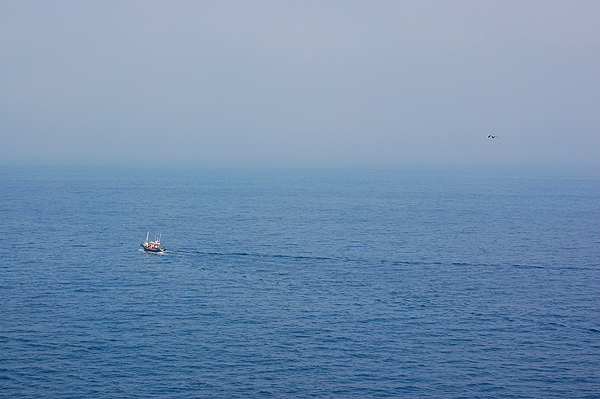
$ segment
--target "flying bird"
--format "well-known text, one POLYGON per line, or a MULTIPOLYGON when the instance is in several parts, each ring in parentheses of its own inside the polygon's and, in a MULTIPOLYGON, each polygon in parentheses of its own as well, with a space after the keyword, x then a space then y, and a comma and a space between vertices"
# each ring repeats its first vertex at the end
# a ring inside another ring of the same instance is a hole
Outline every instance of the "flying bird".
POLYGON ((488 134, 488 138, 492 138, 493 139, 498 137, 499 136, 489 135, 488 134))

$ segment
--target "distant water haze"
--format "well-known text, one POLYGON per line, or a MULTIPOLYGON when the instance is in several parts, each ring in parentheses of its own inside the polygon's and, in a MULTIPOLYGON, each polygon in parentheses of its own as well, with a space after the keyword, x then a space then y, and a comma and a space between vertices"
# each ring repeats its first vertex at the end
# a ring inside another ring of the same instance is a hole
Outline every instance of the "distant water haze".
POLYGON ((546 1, 368 2, 338 1, 320 2, 230 1, 66 2, 0 1, 0 162, 62 162, 123 164, 280 165, 374 165, 448 163, 484 164, 599 165, 600 143, 600 4, 596 1, 546 1))

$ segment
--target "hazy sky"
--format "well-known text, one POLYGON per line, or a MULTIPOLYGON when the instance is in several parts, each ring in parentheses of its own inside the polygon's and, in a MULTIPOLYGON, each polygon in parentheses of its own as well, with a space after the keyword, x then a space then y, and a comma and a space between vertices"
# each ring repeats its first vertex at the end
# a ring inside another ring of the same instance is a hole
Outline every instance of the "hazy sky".
POLYGON ((238 1, 0 1, 0 159, 9 162, 71 162, 161 164, 179 162, 209 165, 355 165, 453 163, 476 164, 600 164, 600 1, 238 1), (487 139, 488 134, 498 135, 499 139, 487 139))

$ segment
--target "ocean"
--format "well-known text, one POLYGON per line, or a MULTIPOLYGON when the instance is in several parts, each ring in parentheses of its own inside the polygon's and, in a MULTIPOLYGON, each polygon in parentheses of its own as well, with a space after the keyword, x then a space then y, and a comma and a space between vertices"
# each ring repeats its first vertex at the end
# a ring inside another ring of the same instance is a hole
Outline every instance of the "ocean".
POLYGON ((0 397, 107 398, 389 397, 592 398, 600 398, 600 175, 597 170, 524 168, 445 168, 281 169, 61 167, 0 165, 0 397), (148 234, 162 234, 163 255, 140 252, 140 244, 148 234))

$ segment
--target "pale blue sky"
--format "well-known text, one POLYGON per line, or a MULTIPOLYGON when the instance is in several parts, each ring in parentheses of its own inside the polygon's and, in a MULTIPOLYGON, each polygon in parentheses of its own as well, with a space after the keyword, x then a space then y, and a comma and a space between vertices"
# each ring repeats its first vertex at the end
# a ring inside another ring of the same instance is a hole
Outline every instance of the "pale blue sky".
POLYGON ((261 1, 239 2, 217 1, 0 1, 0 159, 9 162, 78 162, 128 164, 170 164, 179 162, 204 165, 306 165, 325 166, 419 164, 600 164, 600 2, 596 1, 261 1), (500 136, 495 140, 487 139, 488 134, 500 136))

